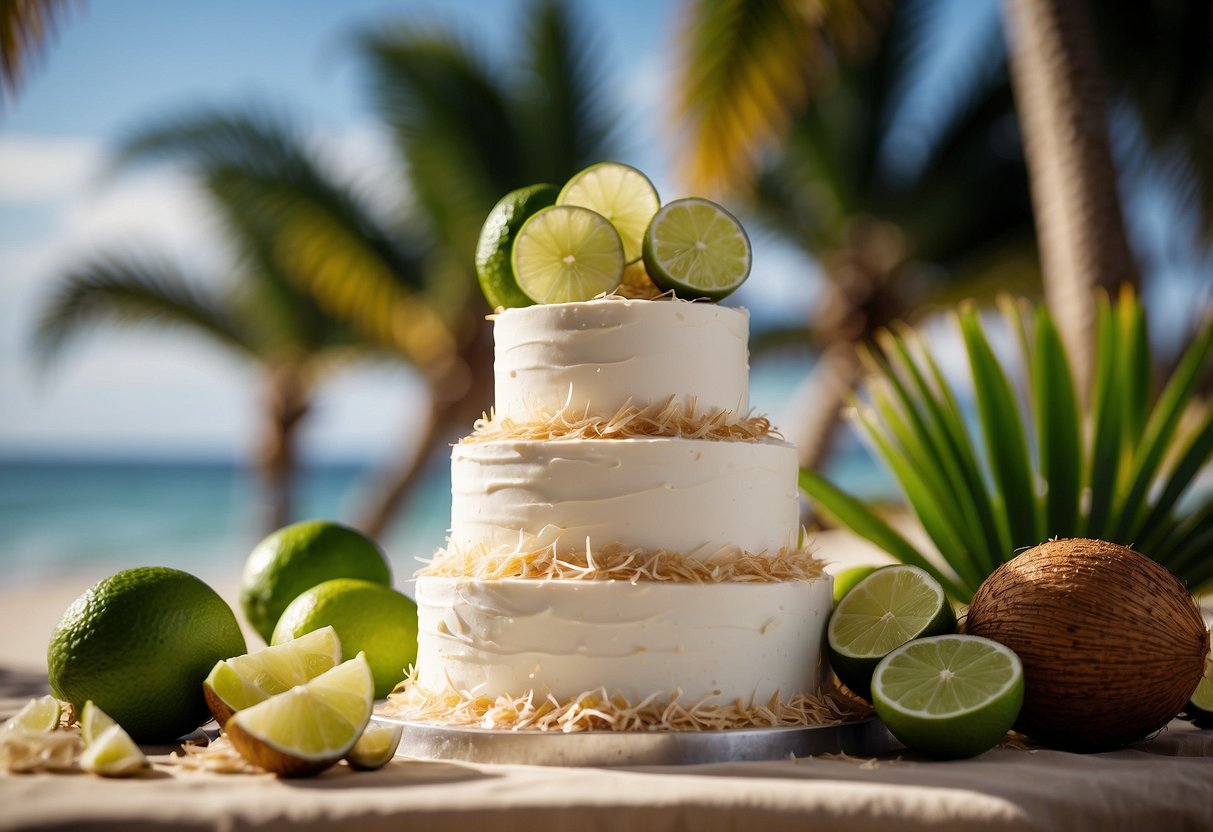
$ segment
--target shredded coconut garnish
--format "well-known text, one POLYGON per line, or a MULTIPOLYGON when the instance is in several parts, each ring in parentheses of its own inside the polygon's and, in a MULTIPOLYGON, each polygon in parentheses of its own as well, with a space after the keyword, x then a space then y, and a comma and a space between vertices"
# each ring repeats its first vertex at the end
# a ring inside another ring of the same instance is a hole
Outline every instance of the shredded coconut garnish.
POLYGON ((773 555, 726 549, 701 557, 662 549, 655 551, 613 543, 594 551, 587 538, 585 550, 560 551, 559 542, 535 549, 523 538, 516 545, 493 548, 478 547, 462 550, 455 548, 440 549, 417 576, 466 577, 484 580, 515 578, 543 580, 620 580, 634 583, 647 582, 697 583, 809 581, 822 577, 825 564, 814 556, 810 547, 785 548, 773 555))
POLYGON ((512 731, 578 732, 599 731, 628 732, 673 731, 703 731, 740 728, 830 725, 870 717, 870 707, 838 691, 828 690, 815 694, 797 693, 784 700, 777 691, 766 703, 746 703, 740 700, 725 704, 684 701, 680 693, 651 695, 635 704, 620 696, 610 696, 605 689, 584 692, 564 702, 529 691, 513 698, 506 696, 490 697, 457 690, 432 691, 418 684, 412 673, 389 697, 382 713, 417 721, 453 726, 512 731))
POLYGON ((612 416, 590 415, 587 409, 576 410, 567 406, 556 410, 540 408, 526 421, 496 417, 492 410, 474 423, 473 433, 460 441, 466 443, 500 440, 560 440, 671 437, 720 441, 755 441, 767 438, 780 438, 766 417, 753 415, 740 416, 732 411, 717 409, 698 411, 694 399, 684 402, 672 396, 660 404, 641 407, 628 402, 612 416))
POLYGON ((196 771, 226 774, 262 774, 272 776, 263 769, 247 761, 232 744, 227 735, 223 734, 212 740, 204 736, 196 739, 191 738, 182 743, 182 753, 174 752, 170 755, 170 762, 187 771, 196 771))
POLYGON ((78 728, 69 727, 48 731, 31 731, 11 726, 0 730, 0 771, 18 772, 74 770, 78 768, 78 761, 83 749, 83 743, 78 728))

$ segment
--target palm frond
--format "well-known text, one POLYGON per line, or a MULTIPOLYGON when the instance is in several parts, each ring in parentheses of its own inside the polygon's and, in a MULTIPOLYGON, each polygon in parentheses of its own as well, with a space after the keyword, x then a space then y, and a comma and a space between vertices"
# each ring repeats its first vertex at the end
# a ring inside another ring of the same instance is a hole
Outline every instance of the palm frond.
POLYGON ((449 251, 460 252, 469 262, 479 227, 490 208, 503 193, 530 183, 524 140, 509 96, 492 71, 481 62, 474 48, 449 32, 402 25, 368 32, 360 38, 360 51, 370 71, 372 96, 377 110, 393 131, 409 171, 410 182, 422 217, 439 243, 449 251))
POLYGON ((539 0, 529 8, 530 28, 525 37, 528 76, 520 95, 521 125, 525 131, 529 171, 534 181, 562 182, 590 163, 614 156, 620 116, 606 102, 601 44, 589 21, 573 14, 572 5, 558 0, 539 0))
POLYGON ((73 9, 82 10, 85 5, 84 0, 5 0, 0 5, 0 79, 9 98, 15 98, 24 80, 30 65, 40 56, 48 39, 53 38, 73 9))
POLYGON ((885 0, 864 0, 843 4, 809 4, 786 0, 691 0, 682 37, 678 109, 679 122, 688 128, 690 150, 683 176, 693 188, 709 192, 750 183, 762 152, 786 133, 794 114, 802 108, 813 89, 832 74, 836 54, 855 54, 869 48, 887 16, 889 5, 885 0))
POLYGON ((174 328, 194 331, 245 357, 255 359, 263 354, 264 346, 255 335, 245 314, 223 297, 203 288, 199 281, 187 279, 175 266, 159 256, 99 256, 68 272, 43 310, 36 327, 33 345, 36 356, 43 365, 55 359, 69 342, 87 330, 102 325, 174 328))
MULTIPOLYGON (((899 482, 906 499, 955 576, 963 601, 998 563, 1022 549, 1054 536, 1085 535, 1140 548, 1194 586, 1210 579, 1208 561, 1189 542, 1195 536, 1203 541, 1213 527, 1213 499, 1200 508, 1184 504, 1198 471, 1213 459, 1213 417, 1207 409, 1191 430, 1180 427, 1213 355, 1213 320, 1200 331, 1154 405, 1144 408, 1144 429, 1137 436, 1125 429, 1137 406, 1128 402, 1143 389, 1139 370, 1127 371, 1123 357, 1137 353, 1141 305, 1128 293, 1113 308, 1105 297, 1100 300, 1095 386, 1088 411, 1084 413, 1057 329, 1043 309, 1011 305, 1007 309, 1030 377, 1024 401, 1017 397, 973 310, 964 310, 957 319, 970 365, 978 419, 972 426, 963 419, 949 384, 926 349, 912 355, 903 336, 886 336, 869 360, 870 375, 866 387, 872 407, 859 409, 860 428, 899 482), (978 470, 975 436, 984 447, 987 472, 978 470), (1027 435, 1035 435, 1037 454, 1029 451, 1027 435)), ((827 512, 907 562, 917 563, 921 556, 883 533, 851 496, 817 477, 801 475, 802 488, 827 512)))
POLYGON ((1130 3, 1101 0, 1095 3, 1094 19, 1103 60, 1113 92, 1131 109, 1136 131, 1127 156, 1135 169, 1156 172, 1166 184, 1177 202, 1194 214, 1201 243, 1213 245, 1213 5, 1205 2, 1171 2, 1164 0, 1130 3))

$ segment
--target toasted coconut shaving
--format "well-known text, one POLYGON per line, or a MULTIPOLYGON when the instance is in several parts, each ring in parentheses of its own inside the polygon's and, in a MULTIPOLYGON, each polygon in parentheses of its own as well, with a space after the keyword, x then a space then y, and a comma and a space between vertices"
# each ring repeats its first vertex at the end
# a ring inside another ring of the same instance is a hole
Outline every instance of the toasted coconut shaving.
POLYGON ((887 760, 882 761, 874 757, 863 757, 853 756, 843 752, 836 752, 834 753, 825 753, 813 755, 813 759, 819 759, 839 761, 854 765, 863 770, 874 770, 879 768, 882 762, 897 764, 902 761, 900 756, 887 760))
POLYGON ((419 576, 465 577, 483 580, 520 579, 551 580, 620 580, 635 583, 646 582, 695 583, 810 581, 823 576, 824 563, 816 558, 809 547, 782 549, 774 555, 727 549, 701 557, 662 549, 655 551, 612 543, 595 552, 587 539, 584 551, 560 552, 558 540, 545 547, 534 548, 523 538, 517 545, 487 549, 481 546, 470 550, 440 549, 424 568, 417 572, 419 576))
POLYGON ((628 402, 610 417, 589 414, 588 409, 576 410, 566 406, 557 410, 539 409, 528 421, 518 421, 508 418, 497 419, 492 410, 475 422, 473 433, 460 441, 466 443, 500 440, 546 440, 617 439, 668 437, 721 441, 758 441, 768 437, 780 438, 766 417, 753 415, 741 416, 732 411, 716 409, 700 412, 694 399, 684 402, 671 396, 661 404, 641 407, 628 402))
POLYGON ((610 696, 605 689, 585 692, 564 702, 529 691, 515 698, 481 696, 451 688, 438 693, 419 685, 411 674, 389 697, 383 713, 418 721, 438 723, 450 726, 512 731, 540 731, 570 733, 596 731, 629 732, 670 731, 705 731, 738 728, 828 725, 870 717, 870 707, 830 690, 818 694, 798 693, 782 700, 778 692, 765 703, 746 703, 740 700, 728 704, 682 701, 680 692, 669 694, 654 693, 634 705, 622 696, 610 696))
POLYGON ((173 752, 170 756, 170 762, 187 771, 207 772, 225 774, 264 774, 271 777, 265 770, 247 761, 232 744, 227 735, 223 734, 214 739, 205 737, 184 741, 181 753, 173 752))
POLYGON ((0 731, 0 771, 18 772, 75 770, 84 745, 77 728, 62 728, 50 731, 28 731, 13 726, 0 731))

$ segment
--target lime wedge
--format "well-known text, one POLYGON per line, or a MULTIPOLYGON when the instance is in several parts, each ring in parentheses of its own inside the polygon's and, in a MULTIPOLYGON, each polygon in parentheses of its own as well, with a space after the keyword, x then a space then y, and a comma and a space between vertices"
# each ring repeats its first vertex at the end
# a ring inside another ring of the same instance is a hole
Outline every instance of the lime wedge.
POLYGON ((402 726, 397 723, 388 723, 371 721, 359 739, 348 753, 346 759, 350 766, 358 770, 375 770, 384 766, 394 757, 402 736, 402 726))
POLYGON ((547 304, 588 300, 600 294, 612 291, 620 285, 624 269, 624 250, 618 231, 601 215, 584 207, 556 206, 541 210, 524 223, 515 241, 512 254, 513 271, 519 287, 534 301, 547 304))
POLYGON ((879 663, 871 680, 875 710, 895 737, 910 749, 934 756, 948 758, 973 757, 995 746, 1013 725, 1023 701, 1024 685, 1022 664, 1014 652, 997 642, 975 636, 946 635, 914 640, 894 650, 879 663))
POLYGON ((1203 729, 1213 728, 1213 658, 1205 664, 1205 672, 1185 707, 1185 716, 1197 726, 1203 729))
POLYGON ((60 724, 60 703, 54 696, 45 695, 40 697, 30 699, 16 714, 6 721, 3 726, 4 730, 18 730, 33 733, 46 733, 57 729, 60 724))
POLYGON ((89 746, 107 729, 117 724, 115 720, 94 704, 91 700, 87 700, 83 708, 80 718, 81 736, 85 747, 89 746))
POLYGON ((147 766, 148 762, 144 754, 122 727, 115 723, 110 725, 98 734, 87 744, 80 760, 80 765, 83 770, 107 777, 119 777, 128 776, 147 766))
POLYGON ((203 684, 208 706, 219 725, 224 725, 234 712, 244 709, 310 680, 341 663, 342 651, 340 641, 333 627, 326 626, 295 639, 257 652, 217 662, 203 684))
POLYGON ((362 734, 371 716, 373 701, 374 681, 365 654, 359 653, 356 657, 303 684, 236 713, 227 721, 225 728, 233 744, 245 758, 256 765, 284 776, 301 776, 316 773, 334 764, 347 754, 362 734))
POLYGON ((879 569, 857 583, 838 603, 827 626, 827 644, 831 663, 840 680, 854 693, 870 700, 870 675, 882 658, 912 639, 951 632, 955 626, 954 614, 941 586, 925 571, 915 566, 897 565, 879 569))
POLYGON ((684 299, 704 298, 719 300, 736 290, 749 277, 752 261, 750 241, 740 222, 721 206, 703 198, 685 198, 668 203, 655 214, 644 236, 643 255, 647 272, 657 286, 684 299))
POLYGON ((658 194, 651 181, 637 169, 620 163, 604 162, 589 167, 574 175, 565 185, 557 197, 556 204, 584 207, 599 213, 612 223, 622 239, 626 262, 633 263, 641 259, 643 238, 650 221, 660 206, 658 194))
POLYGON ((481 289, 491 309, 531 306, 533 302, 519 287, 514 277, 511 265, 511 249, 518 232, 526 220, 539 210, 555 203, 558 191, 555 185, 541 184, 517 189, 504 196, 491 210, 482 227, 475 254, 475 265, 481 289))

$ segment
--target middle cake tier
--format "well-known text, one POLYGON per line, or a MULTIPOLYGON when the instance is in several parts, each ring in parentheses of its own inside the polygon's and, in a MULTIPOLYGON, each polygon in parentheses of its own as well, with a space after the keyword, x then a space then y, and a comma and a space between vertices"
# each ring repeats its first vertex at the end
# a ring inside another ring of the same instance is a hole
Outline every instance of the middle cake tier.
POLYGON ((791 445, 777 440, 749 441, 713 441, 677 438, 645 438, 565 441, 499 440, 458 444, 452 452, 452 518, 448 547, 467 552, 522 545, 529 550, 555 546, 558 552, 582 551, 617 544, 654 551, 666 550, 704 559, 725 549, 770 554, 796 546, 798 533, 797 450, 791 445))

